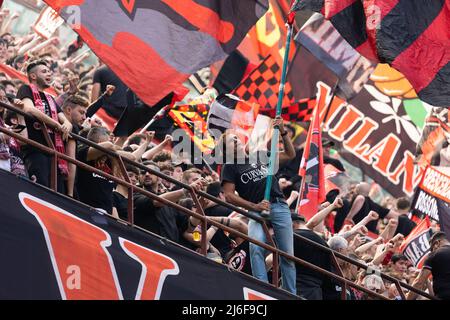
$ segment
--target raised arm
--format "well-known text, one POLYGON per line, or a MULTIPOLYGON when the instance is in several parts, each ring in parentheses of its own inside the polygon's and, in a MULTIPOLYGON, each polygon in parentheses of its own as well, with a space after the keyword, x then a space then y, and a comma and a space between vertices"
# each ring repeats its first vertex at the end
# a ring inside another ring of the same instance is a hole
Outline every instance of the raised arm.
POLYGON ((364 196, 360 195, 358 195, 353 202, 350 210, 346 218, 348 220, 349 220, 353 221, 353 217, 360 211, 365 201, 365 200, 364 196))
POLYGON ((172 142, 172 138, 170 135, 166 135, 166 136, 163 142, 151 149, 145 152, 142 157, 143 158, 147 160, 151 160, 154 156, 163 150, 164 150, 164 148, 172 142))
POLYGON ((389 242, 387 244, 381 245, 377 248, 377 251, 373 260, 372 259, 372 263, 376 266, 380 265, 383 261, 389 251, 394 247, 393 243, 389 242))
POLYGON ((356 247, 355 253, 359 255, 364 253, 369 250, 375 245, 381 245, 379 244, 383 243, 383 238, 379 237, 362 245, 357 248, 356 247))
MULTIPOLYGON (((424 290, 426 287, 428 282, 428 278, 429 278, 431 274, 430 270, 426 268, 422 268, 421 272, 412 284, 413 287, 419 290, 424 290)), ((417 294, 411 291, 410 290, 406 297, 407 300, 414 300, 417 298, 417 294)))
POLYGON ((343 202, 341 198, 337 196, 333 203, 322 210, 320 211, 315 215, 307 222, 306 227, 311 230, 312 230, 323 221, 324 221, 327 216, 332 212, 337 209, 342 207, 343 206, 343 202))
POLYGON ((295 158, 296 155, 294 147, 292 142, 284 128, 284 123, 282 118, 280 117, 276 117, 273 123, 274 126, 278 126, 280 131, 281 137, 282 137, 284 150, 283 151, 279 153, 279 162, 280 166, 291 160, 295 158))
POLYGON ((92 101, 94 101, 88 108, 86 112, 86 117, 90 118, 91 117, 101 108, 104 102, 103 98, 104 98, 105 95, 110 96, 112 95, 115 89, 115 86, 111 85, 107 85, 106 90, 101 96, 100 93, 100 84, 96 83, 98 84, 94 84, 94 86, 92 90, 92 101))
POLYGON ((136 161, 140 161, 145 151, 147 150, 148 146, 153 139, 155 133, 153 132, 149 132, 145 134, 145 139, 144 141, 132 154, 136 160, 136 161))

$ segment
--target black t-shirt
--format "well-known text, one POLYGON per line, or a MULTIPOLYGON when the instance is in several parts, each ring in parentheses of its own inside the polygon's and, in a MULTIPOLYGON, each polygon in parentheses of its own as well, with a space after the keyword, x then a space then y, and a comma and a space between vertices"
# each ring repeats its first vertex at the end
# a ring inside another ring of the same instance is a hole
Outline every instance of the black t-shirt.
POLYGON ((340 231, 349 212, 351 208, 351 204, 350 203, 347 199, 343 199, 343 205, 342 207, 337 209, 335 218, 334 223, 334 232, 336 233, 340 231))
MULTIPOLYGON (((368 197, 365 197, 365 200, 363 206, 353 218, 353 221, 356 223, 360 222, 365 217, 371 212, 369 211, 374 211, 379 214, 379 219, 384 219, 388 214, 390 210, 379 205, 373 201, 368 197)), ((378 233, 377 228, 377 220, 369 222, 366 226, 370 232, 378 233)))
POLYGON ((110 96, 105 96, 104 99, 103 108, 112 116, 119 118, 121 114, 127 105, 127 100, 126 96, 128 87, 105 65, 98 68, 95 72, 93 78, 93 83, 99 83, 101 87, 101 93, 105 92, 107 85, 114 85, 115 87, 114 93, 110 96))
POLYGON ((134 195, 134 216, 135 224, 149 231, 175 242, 183 244, 182 234, 188 229, 188 216, 179 212, 173 208, 167 206, 157 207, 154 205, 153 200, 144 195, 138 193, 134 195))
MULTIPOLYGON (((294 255, 299 258, 331 272, 331 267, 332 263, 330 254, 328 252, 318 249, 302 240, 294 236, 294 255)), ((296 265, 297 279, 297 286, 301 288, 301 286, 310 285, 322 286, 323 282, 327 277, 304 266, 298 264, 296 265)), ((327 243, 321 237, 311 230, 302 229, 294 230, 294 233, 324 246, 328 247, 327 243)))
POLYGON ((249 248, 249 241, 244 241, 230 252, 225 258, 225 261, 228 266, 234 269, 245 273, 252 276, 252 271, 250 259, 249 248))
MULTIPOLYGON (((268 165, 259 162, 252 164, 224 164, 222 170, 222 184, 225 182, 230 182, 235 184, 235 189, 239 194, 240 197, 253 203, 260 203, 264 198, 265 189, 268 170, 268 165)), ((280 198, 284 198, 283 194, 280 189, 277 177, 273 175, 271 193, 271 202, 277 197, 280 198)))
MULTIPOLYGON (((41 129, 37 129, 34 127, 39 125, 39 123, 26 116, 25 119, 29 140, 30 139, 44 145, 47 145, 46 141, 42 132, 41 129)), ((19 89, 17 95, 17 99, 23 99, 28 98, 34 102, 34 99, 32 91, 29 85, 22 85, 19 89)), ((42 101, 44 105, 45 114, 51 118, 51 114, 49 102, 47 100, 46 96, 43 92, 39 92, 42 101)), ((58 114, 62 112, 61 108, 59 106, 53 98, 52 98, 57 109, 58 114)), ((30 146, 25 146, 21 149, 26 152, 32 149, 30 146)), ((53 139, 53 135, 51 135, 51 139, 53 139)))
MULTIPOLYGON (((220 251, 222 257, 224 257, 229 251, 233 249, 231 239, 225 234, 223 230, 218 229, 213 237, 210 242, 214 247, 220 251)), ((218 206, 211 207, 203 210, 206 216, 215 217, 228 217, 232 212, 232 210, 223 206, 217 205, 218 206)))
POLYGON ((337 169, 343 172, 345 172, 345 169, 342 163, 342 162, 337 159, 336 159, 329 157, 324 156, 323 160, 324 164, 330 164, 334 166, 337 169))
POLYGON ((304 149, 302 147, 301 149, 297 149, 295 150, 296 154, 295 158, 286 163, 282 168, 280 168, 278 175, 279 177, 283 177, 289 180, 293 177, 298 175, 302 157, 304 149))
POLYGON ((423 267, 430 270, 432 274, 433 278, 433 290, 436 296, 441 299, 450 300, 450 246, 445 246, 440 248, 436 251, 430 254, 430 255, 426 260, 423 267))
POLYGON ((117 210, 119 217, 123 220, 128 220, 128 199, 121 194, 115 191, 114 190, 112 197, 112 201, 113 207, 117 210))
MULTIPOLYGON (((112 213, 112 200, 113 190, 115 186, 115 183, 95 173, 87 171, 81 168, 77 168, 77 177, 76 186, 79 198, 83 202, 95 208, 100 208, 105 210, 109 213, 112 213)), ((112 170, 111 162, 107 156, 103 156, 93 161, 87 161, 87 157, 89 146, 82 145, 78 150, 77 155, 77 159, 91 166, 103 171, 103 172, 111 174, 112 170)))
POLYGON ((409 235, 414 228, 415 228, 417 224, 411 220, 406 216, 405 215, 401 215, 398 219, 398 225, 394 235, 399 234, 399 233, 405 236, 405 237, 409 235))

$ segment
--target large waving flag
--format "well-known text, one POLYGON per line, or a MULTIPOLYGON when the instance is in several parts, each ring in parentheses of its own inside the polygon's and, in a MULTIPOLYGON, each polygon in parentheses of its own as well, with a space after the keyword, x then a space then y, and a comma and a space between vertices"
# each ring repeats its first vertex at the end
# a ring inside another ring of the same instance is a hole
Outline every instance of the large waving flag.
POLYGON ((44 0, 52 7, 69 23, 74 22, 74 6, 78 7, 80 25, 73 27, 88 45, 124 82, 134 92, 149 106, 154 105, 176 88, 192 74, 216 61, 222 60, 237 47, 250 29, 267 10, 269 0, 153 0, 149 1, 141 0, 44 0))
POLYGON ((298 213, 304 215, 306 219, 309 219, 315 215, 318 211, 318 207, 325 199, 325 181, 323 157, 322 140, 320 117, 321 104, 323 107, 326 102, 326 97, 322 95, 318 97, 317 104, 311 123, 308 134, 299 170, 299 174, 302 178, 302 186, 299 198, 298 213))
POLYGON ((444 0, 298 0, 294 9, 299 10, 304 8, 322 13, 335 27, 351 46, 355 48, 364 56, 373 60, 388 63, 407 77, 422 100, 434 106, 450 106, 450 1, 444 0))

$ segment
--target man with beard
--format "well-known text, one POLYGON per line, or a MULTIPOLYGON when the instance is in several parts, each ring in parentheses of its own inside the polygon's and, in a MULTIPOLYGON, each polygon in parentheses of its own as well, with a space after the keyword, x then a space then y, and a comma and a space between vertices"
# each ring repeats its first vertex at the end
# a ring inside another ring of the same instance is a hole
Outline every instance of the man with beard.
MULTIPOLYGON (((152 199, 140 193, 134 195, 134 214, 135 224, 149 231, 175 242, 182 244, 186 244, 185 240, 182 236, 185 231, 193 231, 200 221, 185 214, 179 212, 173 208, 152 199)), ((146 171, 142 171, 140 177, 140 184, 146 190, 153 193, 158 194, 160 178, 146 171)), ((180 200, 189 196, 189 192, 185 189, 181 189, 175 191, 159 194, 160 197, 176 203, 180 200)), ((191 187, 198 191, 204 187, 205 183, 204 179, 200 178, 190 182, 191 187)), ((151 163, 146 166, 156 171, 160 172, 160 168, 156 163, 151 163)))
MULTIPOLYGON (((64 143, 67 139, 72 126, 52 96, 44 91, 50 87, 53 80, 52 72, 44 61, 36 61, 29 64, 27 68, 27 72, 30 85, 23 85, 19 89, 17 96, 23 103, 22 110, 28 114, 45 123, 48 127, 48 131, 51 140, 57 151, 65 154, 65 147, 64 143)), ((52 158, 39 150, 28 145, 23 147, 24 161, 31 178, 34 178, 36 182, 45 186, 50 187, 51 166, 52 158)), ((43 134, 40 123, 26 116, 25 121, 27 129, 28 138, 41 144, 47 145, 46 140, 43 134)), ((66 161, 58 158, 58 192, 65 193, 66 188, 64 181, 68 174, 68 165, 66 161)))

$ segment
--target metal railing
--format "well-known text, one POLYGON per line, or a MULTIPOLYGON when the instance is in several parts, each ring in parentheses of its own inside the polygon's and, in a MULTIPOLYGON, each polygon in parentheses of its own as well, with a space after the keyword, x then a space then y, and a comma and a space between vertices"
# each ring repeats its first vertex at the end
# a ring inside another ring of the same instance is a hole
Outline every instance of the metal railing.
MULTIPOLYGON (((337 258, 341 259, 367 270, 368 266, 301 236, 294 234, 294 236, 321 250, 329 252, 338 271, 338 275, 298 258, 278 249, 275 244, 271 235, 265 219, 256 214, 247 211, 214 197, 203 191, 196 191, 190 186, 160 172, 147 167, 142 164, 120 156, 116 153, 104 148, 89 140, 73 133, 69 134, 72 139, 103 152, 109 156, 117 159, 124 179, 111 175, 60 152, 56 151, 48 133, 47 126, 38 120, 14 106, 0 102, 0 106, 15 112, 25 117, 31 118, 40 123, 42 131, 48 145, 46 146, 22 136, 6 128, 0 127, 1 132, 52 156, 50 188, 57 193, 57 164, 58 158, 64 159, 82 169, 97 174, 118 184, 124 186, 128 189, 128 223, 134 228, 133 201, 133 194, 137 192, 150 198, 173 208, 189 216, 200 220, 202 233, 201 242, 201 254, 205 256, 207 252, 206 232, 208 224, 216 227, 235 236, 244 239, 273 253, 272 284, 278 288, 279 280, 279 265, 278 260, 280 256, 335 280, 342 285, 342 299, 346 300, 346 289, 350 287, 368 294, 370 297, 384 300, 388 300, 388 298, 353 282, 343 277, 343 273, 338 263, 337 258), (131 183, 126 172, 125 163, 170 182, 181 188, 188 190, 196 206, 198 212, 188 209, 131 183), (199 197, 201 197, 228 208, 248 218, 259 222, 262 226, 269 244, 260 242, 234 229, 210 219, 204 213, 199 197)), ((382 278, 394 282, 400 294, 404 298, 403 288, 410 290, 426 298, 435 299, 434 297, 420 290, 401 282, 397 279, 379 272, 382 278)))

